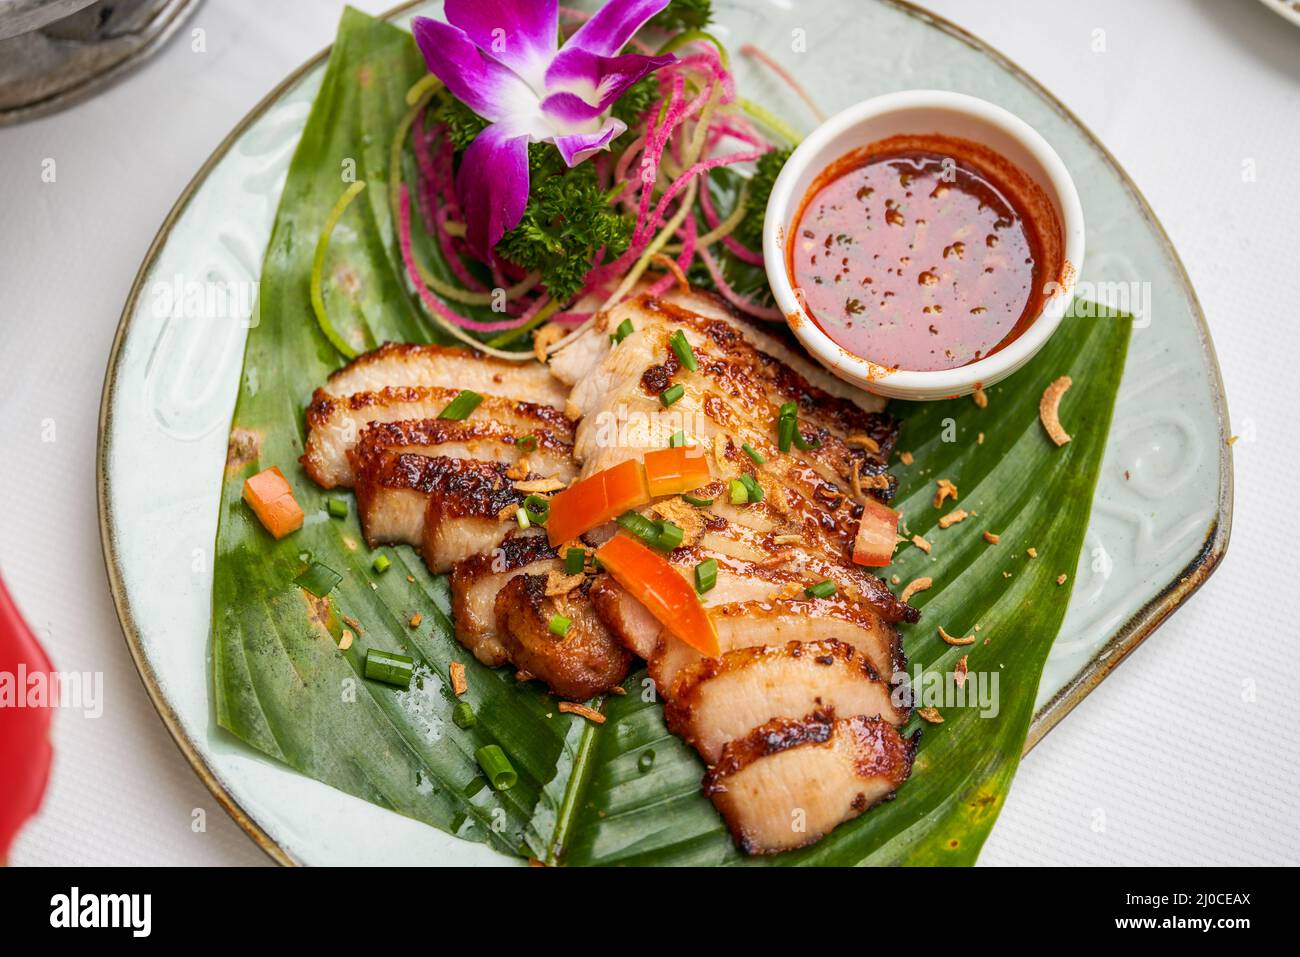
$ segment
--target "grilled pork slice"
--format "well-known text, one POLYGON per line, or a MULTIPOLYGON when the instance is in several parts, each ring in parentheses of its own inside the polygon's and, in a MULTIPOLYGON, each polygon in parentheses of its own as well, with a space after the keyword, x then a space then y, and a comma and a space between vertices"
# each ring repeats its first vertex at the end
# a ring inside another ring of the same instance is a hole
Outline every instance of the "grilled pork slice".
MULTIPOLYGON (((396 386, 339 397, 317 389, 307 412, 307 435, 304 453, 300 460, 310 477, 325 488, 354 485, 355 476, 349 455, 364 429, 370 424, 417 420, 435 420, 461 390, 436 386, 396 386)), ((572 425, 559 410, 545 404, 487 395, 464 421, 473 424, 491 422, 517 436, 537 435, 539 430, 551 432, 558 441, 572 442, 572 425)))
POLYGON ((407 453, 500 462, 511 466, 526 461, 530 471, 543 476, 554 476, 568 483, 575 477, 577 469, 572 457, 572 445, 549 429, 536 429, 523 436, 495 421, 483 420, 473 422, 427 419, 371 423, 362 430, 354 447, 348 454, 355 473, 360 473, 371 463, 386 455, 407 453))
POLYGON ((518 507, 526 497, 501 463, 411 454, 394 454, 373 462, 359 477, 355 489, 360 517, 369 544, 396 543, 422 546, 431 569, 437 574, 446 571, 452 562, 497 546, 513 526, 501 520, 500 514, 509 507, 518 507))
POLYGON ((506 651, 517 668, 543 680, 555 695, 577 701, 585 700, 607 691, 625 679, 632 659, 630 655, 610 633, 593 609, 587 595, 590 578, 568 591, 560 591, 569 580, 561 571, 551 570, 547 574, 525 573, 512 578, 499 592, 495 601, 497 632, 506 651), (560 615, 569 622, 565 634, 557 635, 550 625, 560 615))
MULTIPOLYGON (((567 445, 551 437, 548 448, 540 438, 533 453, 519 451, 517 438, 488 423, 480 424, 426 420, 418 422, 375 423, 367 427, 350 455, 356 469, 355 487, 362 528, 371 547, 381 542, 421 545, 426 543, 426 522, 443 518, 449 494, 462 503, 471 496, 480 496, 471 513, 462 508, 458 516, 480 518, 487 524, 477 530, 489 548, 505 533, 498 518, 500 510, 521 503, 528 489, 569 482, 577 468, 566 453, 567 445), (486 510, 491 505, 499 505, 498 513, 488 515, 486 510), (430 499, 442 496, 431 510, 430 499), (519 482, 524 488, 514 494, 519 482)), ((433 546, 440 567, 461 556, 456 549, 447 552, 440 541, 447 536, 462 534, 463 529, 431 529, 440 542, 433 546)))
POLYGON ((543 534, 533 530, 508 536, 494 552, 473 555, 451 566, 452 603, 457 639, 483 663, 493 667, 512 662, 520 669, 545 682, 555 694, 575 700, 585 700, 612 688, 625 678, 632 658, 593 612, 587 594, 587 581, 565 592, 547 585, 564 581, 562 562, 543 534), (549 630, 553 616, 562 615, 572 622, 562 637, 549 630))
MULTIPOLYGON (((833 597, 825 599, 800 598, 719 604, 706 603, 717 632, 721 654, 745 648, 784 645, 793 640, 806 642, 835 641, 849 645, 887 682, 906 667, 895 628, 864 605, 833 597)), ((645 607, 611 579, 601 577, 592 588, 591 599, 602 620, 628 649, 648 662, 648 671, 662 697, 671 699, 677 675, 705 660, 699 652, 674 637, 652 617, 645 607)))
POLYGON ((453 616, 457 639, 483 664, 493 668, 504 664, 511 659, 499 632, 496 611, 496 597, 510 580, 522 574, 544 575, 563 568, 556 552, 550 546, 544 532, 532 528, 526 532, 515 532, 508 536, 495 552, 475 554, 452 565, 450 580, 453 616))
POLYGON ((513 397, 562 409, 568 392, 542 366, 532 363, 516 363, 498 359, 463 348, 429 344, 402 344, 389 342, 359 357, 329 377, 322 391, 339 397, 397 387, 441 386, 474 391, 486 395, 513 397))
POLYGON ((905 739, 886 721, 874 716, 856 716, 835 720, 815 716, 801 720, 777 719, 751 731, 745 738, 726 745, 717 764, 706 773, 704 790, 721 813, 742 851, 753 854, 774 853, 813 844, 841 823, 853 818, 890 796, 909 776, 918 737, 905 739))
MULTIPOLYGON (((836 600, 832 598, 740 603, 709 607, 723 654, 758 646, 781 646, 793 641, 816 644, 829 641, 849 646, 888 686, 905 666, 898 637, 894 628, 866 607, 836 600)), ((669 634, 663 634, 654 657, 650 660, 649 671, 661 693, 668 698, 682 670, 696 667, 704 659, 697 651, 669 634)))
MULTIPOLYGON (((884 408, 885 401, 836 378, 779 339, 739 317, 721 297, 707 292, 675 290, 657 300, 679 309, 691 312, 706 322, 717 322, 729 327, 765 356, 789 368, 827 394, 852 403, 867 412, 878 412, 884 408)), ((593 374, 610 349, 609 333, 622 322, 623 316, 616 309, 597 318, 594 324, 551 358, 551 373, 570 387, 593 374)), ((631 308, 638 300, 632 300, 625 308, 631 308)))
POLYGON ((785 645, 736 649, 716 659, 704 660, 678 675, 664 709, 668 728, 694 746, 709 765, 717 762, 726 743, 745 737, 751 730, 775 718, 798 719, 815 713, 830 716, 875 715, 896 726, 906 721, 908 710, 893 704, 889 686, 854 648, 844 643, 830 640, 817 642, 790 641, 785 645))

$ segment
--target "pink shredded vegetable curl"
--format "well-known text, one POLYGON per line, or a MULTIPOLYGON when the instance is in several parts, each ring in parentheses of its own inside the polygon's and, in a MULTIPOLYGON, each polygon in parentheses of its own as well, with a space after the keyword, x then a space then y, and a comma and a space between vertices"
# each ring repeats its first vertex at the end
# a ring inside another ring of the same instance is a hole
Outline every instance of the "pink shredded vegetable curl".
POLYGON ((417 163, 417 198, 422 222, 427 233, 434 234, 435 211, 437 207, 434 183, 437 177, 433 157, 433 151, 436 144, 436 135, 426 126, 425 118, 421 117, 414 123, 413 138, 413 150, 417 163))
POLYGON ((486 287, 470 273, 461 256, 453 237, 447 232, 446 223, 457 220, 459 211, 451 186, 453 178, 452 168, 454 152, 448 137, 442 135, 430 185, 437 199, 434 218, 434 232, 442 256, 458 282, 468 289, 474 291, 483 291, 486 287))
MULTIPOLYGON (((750 249, 742 244, 732 236, 728 235, 722 241, 725 247, 739 259, 747 264, 761 266, 765 263, 761 254, 750 249)), ((708 190, 700 189, 700 196, 701 204, 706 221, 710 229, 716 228, 721 221, 708 190)))
POLYGON ((706 248, 700 247, 699 254, 720 294, 730 303, 742 312, 763 320, 778 321, 785 317, 777 309, 756 304, 739 295, 726 281, 716 261, 706 248))
POLYGON ((409 280, 415 288, 425 306, 431 313, 464 330, 475 332, 497 332, 515 329, 528 320, 528 315, 518 318, 486 322, 480 322, 461 316, 450 309, 426 287, 420 276, 414 260, 411 237, 411 206, 409 189, 404 182, 399 188, 398 206, 400 250, 409 280))
MULTIPOLYGON (((677 234, 681 241, 683 248, 676 261, 680 270, 684 273, 688 270, 695 257, 696 248, 697 230, 695 216, 691 213, 677 234)), ((649 295, 657 297, 662 295, 670 289, 676 281, 677 277, 670 271, 650 286, 647 291, 649 295)))
MULTIPOLYGON (((641 195, 632 241, 625 253, 598 271, 600 280, 627 270, 641 255, 652 239, 654 230, 663 222, 667 203, 661 199, 654 217, 649 213, 663 152, 673 131, 684 121, 699 112, 712 94, 712 86, 703 90, 689 103, 684 103, 684 79, 680 71, 672 75, 672 90, 663 122, 651 132, 649 143, 642 155, 640 166, 641 195)), ((700 170, 692 167, 695 172, 681 177, 677 183, 678 189, 700 170)))

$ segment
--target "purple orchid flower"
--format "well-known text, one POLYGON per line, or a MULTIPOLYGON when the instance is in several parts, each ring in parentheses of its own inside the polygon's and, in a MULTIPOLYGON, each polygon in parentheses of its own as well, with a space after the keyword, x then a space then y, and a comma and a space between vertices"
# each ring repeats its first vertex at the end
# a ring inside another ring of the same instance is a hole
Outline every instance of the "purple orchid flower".
POLYGON ((487 263, 498 240, 521 221, 529 194, 528 143, 552 142, 571 168, 603 149, 626 130, 626 125, 608 113, 625 90, 646 75, 676 60, 673 56, 618 55, 643 24, 666 6, 669 0, 610 0, 560 47, 558 41, 558 0, 445 0, 446 23, 420 17, 413 20, 413 33, 430 69, 455 96, 491 123, 466 150, 457 178, 456 192, 467 221, 467 240, 471 249, 487 263))

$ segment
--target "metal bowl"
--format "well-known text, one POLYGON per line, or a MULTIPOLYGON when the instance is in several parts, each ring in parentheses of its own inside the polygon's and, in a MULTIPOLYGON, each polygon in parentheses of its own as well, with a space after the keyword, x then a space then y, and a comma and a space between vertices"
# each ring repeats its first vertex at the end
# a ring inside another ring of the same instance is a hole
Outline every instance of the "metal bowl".
POLYGON ((0 126, 57 111, 96 93, 156 52, 198 5, 200 0, 0 0, 0 126))

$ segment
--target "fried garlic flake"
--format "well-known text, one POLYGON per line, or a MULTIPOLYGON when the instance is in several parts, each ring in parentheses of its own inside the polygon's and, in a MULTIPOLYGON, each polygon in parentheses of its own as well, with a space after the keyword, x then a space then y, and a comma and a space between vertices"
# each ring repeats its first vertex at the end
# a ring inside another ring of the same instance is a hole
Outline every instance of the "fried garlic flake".
POLYGON ((1051 383, 1043 393, 1039 406, 1039 418, 1050 439, 1059 447, 1071 442, 1071 437, 1063 428, 1059 420, 1059 405, 1065 393, 1073 384, 1070 376, 1061 376, 1051 383))
POLYGON ((907 602, 913 595, 931 588, 933 583, 931 577, 922 577, 911 581, 900 595, 900 601, 907 602))
POLYGON ((952 498, 955 502, 959 497, 958 490, 954 483, 947 479, 939 479, 937 482, 937 488, 933 502, 933 507, 937 509, 941 507, 943 503, 947 498, 952 498))

